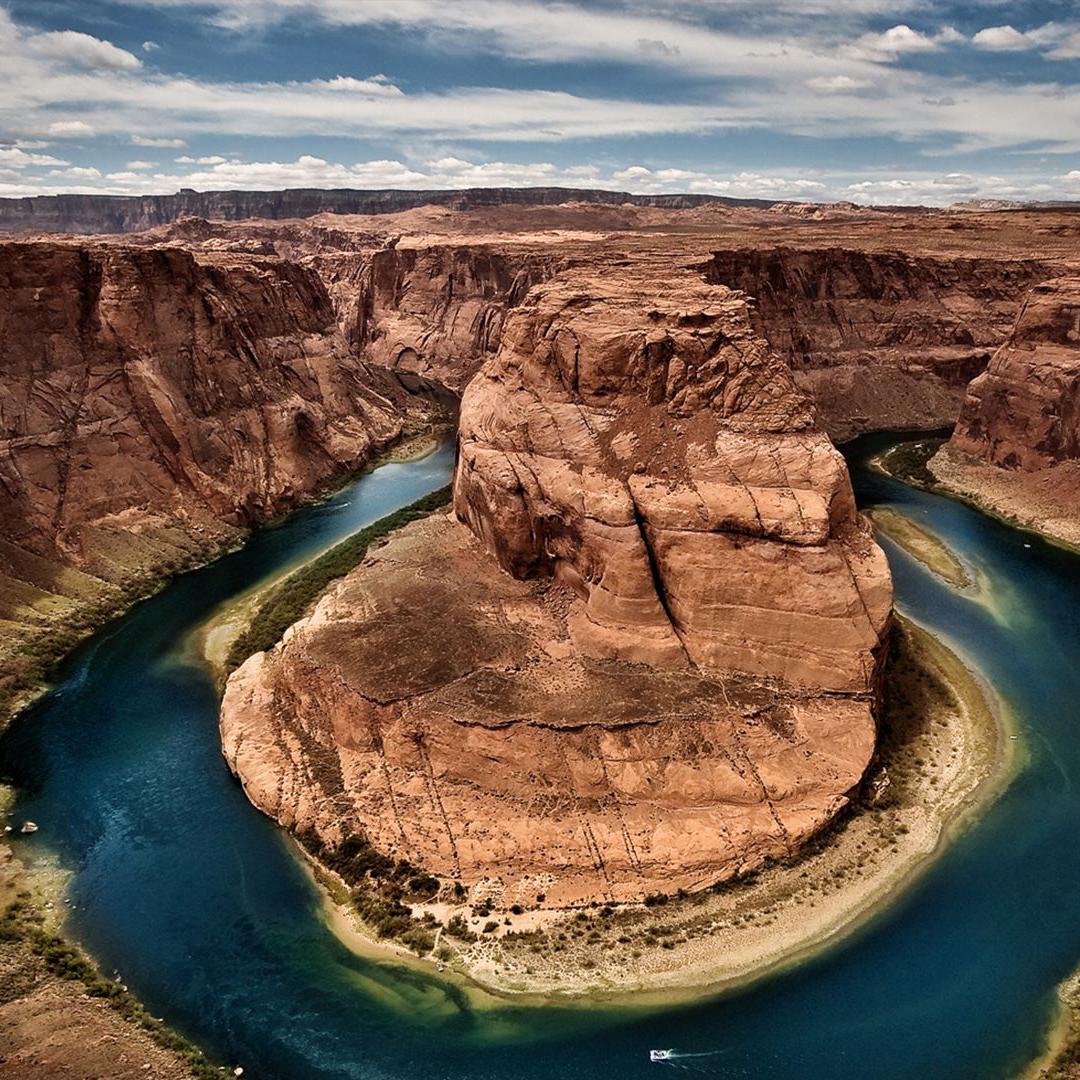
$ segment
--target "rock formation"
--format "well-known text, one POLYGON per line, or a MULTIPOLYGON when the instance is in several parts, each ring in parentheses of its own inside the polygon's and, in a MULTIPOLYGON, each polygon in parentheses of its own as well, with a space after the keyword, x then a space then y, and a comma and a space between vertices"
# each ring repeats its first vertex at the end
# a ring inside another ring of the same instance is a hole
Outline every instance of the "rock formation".
POLYGON ((558 255, 526 248, 494 250, 485 245, 437 245, 409 248, 389 245, 363 255, 322 255, 312 263, 323 279, 336 306, 339 323, 348 342, 371 363, 430 379, 460 393, 484 358, 498 350, 506 313, 519 304, 531 285, 549 276, 562 261, 558 255))
POLYGON ((1036 286, 1027 295, 1013 331, 982 374, 970 384, 961 416, 951 439, 929 466, 944 485, 1028 526, 1074 544, 1080 544, 1080 277, 1059 277, 1036 286))
POLYGON ((393 378, 361 363, 338 329, 335 310, 318 274, 294 262, 234 255, 194 255, 185 250, 42 242, 0 245, 0 617, 8 627, 0 647, 0 694, 18 678, 27 643, 43 655, 53 652, 54 628, 92 625, 161 574, 207 557, 244 527, 283 511, 334 475, 357 467, 401 432, 413 400, 393 378))
POLYGON ((1008 469, 1032 471, 1080 457, 1080 278, 1074 277, 1047 281, 1029 291, 1010 337, 995 354, 988 369, 971 383, 952 441, 954 448, 1008 469))
POLYGON ((508 318, 500 350, 469 385, 463 400, 455 507, 468 529, 442 517, 409 527, 323 598, 274 651, 250 658, 229 680, 221 713, 224 753, 254 802, 283 823, 330 843, 362 832, 376 846, 505 903, 562 905, 700 887, 796 849, 842 808, 873 754, 875 678, 892 599, 887 565, 855 510, 846 471, 784 363, 752 332, 745 299, 668 263, 643 261, 572 270, 533 288, 508 318))
POLYGON ((1056 273, 1052 264, 1032 259, 942 258, 848 248, 801 249, 778 247, 718 250, 707 265, 708 279, 741 289, 755 300, 755 326, 774 348, 789 359, 799 385, 816 401, 824 428, 838 441, 874 429, 931 429, 951 426, 958 417, 967 384, 985 368, 992 352, 1006 337, 1015 319, 1019 299, 1032 284, 1056 273))
POLYGON ((464 211, 473 207, 558 205, 571 202, 601 205, 626 204, 677 209, 710 205, 766 208, 773 204, 772 200, 744 199, 702 194, 640 195, 606 190, 554 188, 477 188, 446 191, 407 191, 396 189, 291 189, 280 191, 196 191, 186 188, 173 195, 98 195, 68 194, 0 199, 0 232, 62 232, 92 234, 141 231, 192 216, 218 220, 266 219, 270 220, 306 218, 325 213, 370 215, 395 213, 422 205, 441 205, 464 211))
POLYGON ((125 513, 246 525, 284 510, 334 472, 358 466, 373 447, 389 442, 401 429, 401 412, 342 341, 329 298, 317 274, 296 264, 272 259, 200 259, 177 249, 128 250, 67 245, 12 245, 0 252, 0 323, 4 337, 2 436, 3 531, 6 538, 40 555, 68 554, 77 566, 95 563, 92 529, 113 515, 125 513))

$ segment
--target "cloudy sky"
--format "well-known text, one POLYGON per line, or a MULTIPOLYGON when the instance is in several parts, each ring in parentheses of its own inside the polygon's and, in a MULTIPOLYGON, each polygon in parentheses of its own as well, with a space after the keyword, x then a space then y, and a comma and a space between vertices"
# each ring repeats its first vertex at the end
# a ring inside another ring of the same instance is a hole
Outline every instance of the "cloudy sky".
POLYGON ((1070 0, 588 0, 552 4, 537 0, 0 0, 0 196, 74 191, 171 192, 181 188, 572 186, 883 203, 946 203, 975 197, 1080 198, 1080 3, 1070 0))

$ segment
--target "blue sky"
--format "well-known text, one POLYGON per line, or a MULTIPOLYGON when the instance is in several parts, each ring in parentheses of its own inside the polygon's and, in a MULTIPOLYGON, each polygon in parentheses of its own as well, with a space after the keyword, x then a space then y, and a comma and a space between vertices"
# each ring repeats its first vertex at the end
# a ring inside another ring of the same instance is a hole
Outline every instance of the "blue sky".
POLYGON ((1080 8, 1074 0, 715 0, 580 0, 576 3, 496 0, 0 0, 0 196, 87 190, 134 193, 237 187, 447 187, 551 184, 784 198, 944 204, 973 197, 1080 198, 1080 8))

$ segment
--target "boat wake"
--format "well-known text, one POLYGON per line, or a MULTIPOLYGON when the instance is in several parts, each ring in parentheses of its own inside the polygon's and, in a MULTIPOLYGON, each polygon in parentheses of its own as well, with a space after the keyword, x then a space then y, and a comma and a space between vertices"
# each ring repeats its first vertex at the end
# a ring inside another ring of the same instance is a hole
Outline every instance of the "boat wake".
POLYGON ((705 1059, 715 1057, 726 1051, 720 1050, 693 1052, 669 1049, 651 1050, 649 1056, 651 1062, 669 1065, 675 1068, 703 1073, 707 1072, 704 1062, 696 1059, 705 1059))

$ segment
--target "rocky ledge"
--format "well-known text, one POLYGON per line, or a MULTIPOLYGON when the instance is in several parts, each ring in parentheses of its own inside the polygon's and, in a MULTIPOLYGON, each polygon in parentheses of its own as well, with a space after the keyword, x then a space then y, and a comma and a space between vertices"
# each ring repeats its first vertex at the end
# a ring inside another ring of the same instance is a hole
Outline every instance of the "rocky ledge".
POLYGON ((469 384, 462 407, 455 514, 411 526, 388 541, 321 601, 272 651, 251 657, 228 681, 222 711, 224 753, 254 802, 284 824, 330 848, 353 836, 498 904, 565 906, 702 887, 796 850, 843 808, 874 753, 874 700, 892 598, 887 564, 856 510, 843 460, 815 425, 813 409, 783 360, 753 331, 745 298, 686 269, 644 258, 573 271, 534 287, 508 317, 500 348, 469 384))

